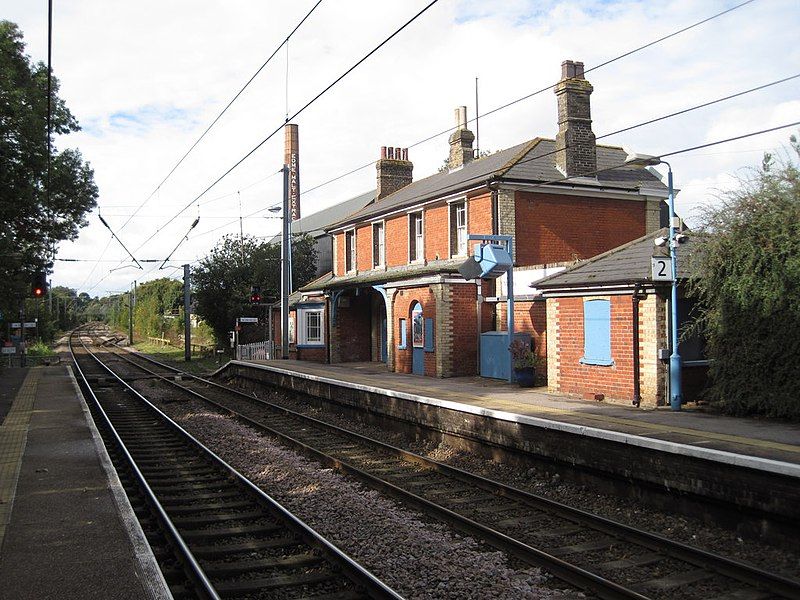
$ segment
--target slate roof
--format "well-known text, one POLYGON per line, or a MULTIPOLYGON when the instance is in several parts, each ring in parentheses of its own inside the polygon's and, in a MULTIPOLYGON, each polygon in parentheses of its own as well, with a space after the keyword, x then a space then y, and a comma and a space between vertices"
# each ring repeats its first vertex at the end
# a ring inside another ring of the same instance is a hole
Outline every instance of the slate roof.
MULTIPOLYGON (((595 257, 572 266, 563 271, 533 283, 532 287, 545 291, 553 289, 604 286, 619 284, 652 283, 651 274, 651 256, 668 256, 667 248, 654 246, 654 239, 659 236, 668 237, 668 228, 662 228, 595 257)), ((678 270, 679 278, 688 278, 688 258, 692 251, 692 238, 687 233, 687 241, 678 247, 678 270)))
MULTIPOLYGON (((412 206, 422 201, 433 199, 484 184, 489 180, 559 184, 565 175, 555 167, 555 140, 536 138, 471 162, 457 170, 445 173, 438 173, 412 183, 377 202, 373 201, 357 212, 332 224, 327 230, 370 219, 390 211, 412 206)), ((628 167, 602 171, 623 164, 628 153, 620 147, 597 145, 597 157, 598 173, 596 178, 592 177, 573 178, 563 183, 572 187, 633 190, 644 189, 662 192, 666 187, 659 178, 646 169, 628 167)))
POLYGON ((307 292, 368 285, 375 285, 429 275, 458 273, 458 267, 466 260, 462 257, 453 259, 429 261, 425 264, 415 264, 392 267, 382 270, 373 270, 347 274, 342 276, 335 276, 331 273, 316 279, 299 290, 301 292, 307 292))
MULTIPOLYGON (((305 233, 317 237, 325 234, 325 228, 362 209, 375 199, 376 190, 369 191, 299 219, 291 223, 291 234, 298 234, 305 233)), ((274 236, 271 242, 276 243, 280 242, 280 234, 274 236)))

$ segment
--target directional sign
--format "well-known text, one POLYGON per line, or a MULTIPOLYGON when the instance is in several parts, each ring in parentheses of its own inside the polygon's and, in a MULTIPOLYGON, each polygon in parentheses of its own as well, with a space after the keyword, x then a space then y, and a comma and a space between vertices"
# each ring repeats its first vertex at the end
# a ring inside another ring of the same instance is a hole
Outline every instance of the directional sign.
POLYGON ((24 325, 25 328, 33 328, 37 327, 37 323, 35 322, 25 322, 24 325))
POLYGON ((20 322, 13 322, 9 325, 14 329, 21 328, 21 326, 22 326, 20 322))
POLYGON ((9 347, 4 347, 0 348, 0 353, 5 354, 15 354, 16 352, 16 348, 12 346, 7 346, 9 347))
POLYGON ((239 319, 238 319, 240 323, 258 323, 259 318, 255 317, 239 317, 239 319))
POLYGON ((673 279, 671 258, 669 257, 657 256, 659 257, 651 257, 652 281, 672 281, 673 279))

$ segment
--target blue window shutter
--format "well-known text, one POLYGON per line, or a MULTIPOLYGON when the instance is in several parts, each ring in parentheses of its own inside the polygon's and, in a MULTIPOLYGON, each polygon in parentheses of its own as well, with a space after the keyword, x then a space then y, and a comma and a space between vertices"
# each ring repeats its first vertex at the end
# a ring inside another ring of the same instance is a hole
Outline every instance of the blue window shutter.
POLYGON ((424 323, 424 350, 430 352, 434 351, 434 337, 433 318, 425 318, 424 323))
POLYGON ((585 301, 583 305, 584 309, 584 356, 580 361, 585 364, 604 365, 613 365, 611 354, 611 335, 610 300, 597 299, 585 301))

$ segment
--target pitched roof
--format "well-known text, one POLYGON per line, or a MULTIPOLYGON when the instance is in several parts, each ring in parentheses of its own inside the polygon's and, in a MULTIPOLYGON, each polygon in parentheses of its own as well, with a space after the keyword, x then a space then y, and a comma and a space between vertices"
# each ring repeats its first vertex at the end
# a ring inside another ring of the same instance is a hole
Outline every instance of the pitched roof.
MULTIPOLYGON (((460 169, 443 173, 438 173, 411 183, 386 197, 368 204, 362 209, 331 225, 328 230, 372 218, 390 211, 412 206, 420 202, 444 196, 484 184, 490 179, 558 185, 565 176, 556 166, 555 157, 555 140, 539 138, 534 139, 470 162, 460 169)), ((627 153, 621 147, 597 145, 597 177, 583 177, 570 179, 564 183, 572 188, 577 187, 600 189, 610 188, 628 190, 648 189, 654 191, 667 189, 660 179, 647 170, 633 167, 613 168, 624 164, 627 153)))
MULTIPOLYGON (((376 192, 374 189, 354 197, 291 222, 291 234, 310 234, 313 238, 325 234, 325 228, 364 208, 368 204, 374 200, 376 192)), ((270 241, 275 242, 280 242, 280 233, 270 241)))
POLYGON ((377 285, 421 276, 448 273, 458 273, 458 267, 465 261, 461 258, 429 261, 423 264, 402 265, 381 270, 373 270, 337 276, 330 273, 319 278, 300 288, 299 292, 307 292, 367 285, 377 285))
MULTIPOLYGON (((536 282, 531 286, 538 289, 547 290, 558 288, 605 286, 617 284, 652 283, 651 264, 651 256, 668 256, 667 248, 654 246, 654 238, 668 236, 668 228, 662 228, 590 259, 572 266, 561 272, 536 282)), ((678 270, 679 278, 689 278, 688 257, 692 251, 692 238, 687 234, 687 241, 679 246, 678 270)))

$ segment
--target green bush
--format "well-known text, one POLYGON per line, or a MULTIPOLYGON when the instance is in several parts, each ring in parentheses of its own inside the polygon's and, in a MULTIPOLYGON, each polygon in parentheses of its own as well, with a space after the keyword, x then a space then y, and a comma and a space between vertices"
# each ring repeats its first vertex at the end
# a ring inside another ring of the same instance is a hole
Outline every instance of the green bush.
MULTIPOLYGON (((758 415, 800 420, 800 396, 797 392, 800 350, 800 171, 790 156, 779 161, 767 154, 760 168, 735 191, 726 194, 716 206, 706 210, 703 226, 696 239, 700 246, 693 256, 691 288, 699 300, 698 325, 707 335, 709 356, 712 360, 710 371, 711 384, 706 397, 727 413, 738 415, 758 415)), ((791 151, 800 158, 800 146, 792 135, 791 151)))
POLYGON ((51 356, 55 354, 55 353, 48 345, 41 341, 37 341, 29 345, 27 349, 27 354, 31 356, 51 356))

